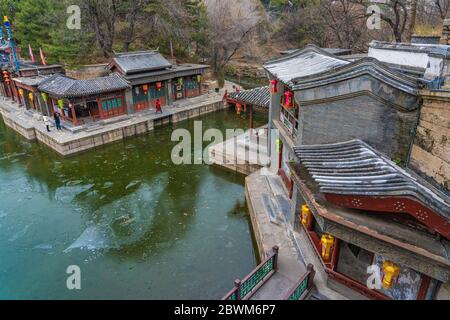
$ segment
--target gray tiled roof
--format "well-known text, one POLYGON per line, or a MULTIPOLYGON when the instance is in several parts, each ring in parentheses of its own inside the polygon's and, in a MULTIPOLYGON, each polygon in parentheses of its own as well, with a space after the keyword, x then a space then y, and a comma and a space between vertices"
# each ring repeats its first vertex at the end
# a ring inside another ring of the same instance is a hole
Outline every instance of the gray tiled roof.
POLYGON ((29 86, 37 86, 47 79, 49 77, 41 76, 35 76, 31 77, 20 77, 14 78, 12 79, 18 83, 29 86))
POLYGON ((450 198, 438 190, 433 190, 375 150, 365 143, 359 140, 354 140, 348 142, 328 145, 302 146, 293 149, 300 160, 301 165, 306 168, 314 180, 320 187, 322 192, 327 194, 384 197, 412 197, 427 205, 435 211, 450 220, 450 198))
POLYGON ((269 86, 264 86, 266 87, 261 87, 253 89, 230 93, 229 96, 230 98, 246 103, 266 108, 269 108, 271 96, 269 86))
POLYGON ((313 45, 308 45, 305 49, 296 51, 291 54, 267 62, 264 67, 269 73, 284 83, 289 85, 292 80, 317 74, 331 70, 351 63, 349 61, 339 58, 313 45))
POLYGON ((87 80, 77 80, 61 75, 55 75, 50 77, 42 82, 41 83, 38 88, 39 90, 50 94, 60 98, 72 98, 92 95, 123 90, 130 87, 129 83, 119 75, 113 74, 114 75, 87 80))
POLYGON ((115 64, 127 74, 152 71, 153 70, 161 70, 171 68, 172 64, 163 57, 159 52, 155 51, 139 51, 141 52, 121 53, 117 53, 111 64, 115 64))

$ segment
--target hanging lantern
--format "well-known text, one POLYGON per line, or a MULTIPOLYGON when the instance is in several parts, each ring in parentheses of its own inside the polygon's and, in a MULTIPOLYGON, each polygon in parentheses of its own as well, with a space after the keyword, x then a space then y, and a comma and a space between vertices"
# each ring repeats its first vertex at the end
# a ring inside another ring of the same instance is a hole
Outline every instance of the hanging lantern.
POLYGON ((148 93, 149 86, 147 85, 143 85, 143 88, 142 86, 144 94, 147 95, 148 93))
POLYGON ((18 91, 20 96, 23 97, 24 95, 24 90, 21 88, 20 87, 18 91))
POLYGON ((44 93, 41 93, 42 98, 45 103, 48 101, 48 97, 47 93, 43 92, 44 93))
POLYGON ((201 75, 197 75, 197 82, 200 83, 201 83, 202 79, 202 76, 201 75))
POLYGON ((278 81, 276 80, 272 80, 270 81, 271 85, 271 93, 273 94, 278 92, 277 85, 278 85, 278 81))
POLYGON ((293 98, 294 94, 290 91, 286 91, 288 92, 285 92, 285 107, 288 109, 292 109, 294 107, 294 103, 293 98))
POLYGON ((312 219, 312 213, 308 206, 307 205, 303 205, 302 208, 302 222, 303 226, 309 230, 311 229, 312 219))
POLYGON ((183 84, 183 78, 179 78, 179 85, 182 86, 183 84))
POLYGON ((398 282, 398 281, 400 274, 400 267, 392 262, 386 260, 383 264, 384 275, 383 280, 383 287, 386 289, 391 289, 393 285, 394 282, 398 282))
POLYGON ((162 83, 161 82, 157 82, 156 84, 156 88, 159 92, 160 91, 162 87, 162 83))
POLYGON ((59 101, 58 99, 58 107, 61 109, 65 108, 64 107, 64 102, 61 98, 59 101))
POLYGON ((10 76, 8 71, 3 71, 3 77, 5 82, 8 83, 10 82, 10 76))
POLYGON ((325 262, 329 262, 331 258, 332 249, 333 249, 335 243, 335 239, 333 236, 329 235, 323 235, 321 239, 322 249, 322 258, 323 258, 325 262))
POLYGON ((136 86, 135 89, 135 94, 138 95, 139 95, 140 91, 138 86, 136 86))
POLYGON ((34 100, 34 94, 30 92, 28 95, 30 101, 33 102, 34 100))
POLYGON ((236 105, 236 109, 237 115, 240 115, 242 111, 242 105, 238 103, 236 105))

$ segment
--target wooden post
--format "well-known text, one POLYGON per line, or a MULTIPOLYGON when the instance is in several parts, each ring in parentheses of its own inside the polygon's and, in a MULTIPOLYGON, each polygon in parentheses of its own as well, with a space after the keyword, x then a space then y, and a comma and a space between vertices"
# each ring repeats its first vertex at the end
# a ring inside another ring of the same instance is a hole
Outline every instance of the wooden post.
POLYGON ((254 104, 250 105, 250 129, 254 129, 254 125, 253 120, 254 122, 253 115, 253 105, 254 104))
POLYGON ((333 249, 332 256, 330 260, 331 266, 331 268, 334 272, 337 268, 337 267, 339 256, 340 244, 340 240, 337 238, 335 238, 335 243, 333 249))
POLYGON ((100 119, 103 119, 104 118, 102 104, 102 100, 101 98, 97 98, 98 107, 100 119))
POLYGON ((236 290, 236 298, 238 301, 242 299, 241 294, 241 281, 240 279, 236 279, 234 283, 236 290))
POLYGON ((273 267, 276 273, 278 270, 278 260, 279 248, 278 246, 274 246, 273 249, 273 253, 275 254, 274 259, 274 265, 273 267))
POLYGON ((74 126, 77 126, 78 124, 78 123, 75 110, 74 100, 73 99, 70 103, 71 110, 72 116, 72 118, 74 126))

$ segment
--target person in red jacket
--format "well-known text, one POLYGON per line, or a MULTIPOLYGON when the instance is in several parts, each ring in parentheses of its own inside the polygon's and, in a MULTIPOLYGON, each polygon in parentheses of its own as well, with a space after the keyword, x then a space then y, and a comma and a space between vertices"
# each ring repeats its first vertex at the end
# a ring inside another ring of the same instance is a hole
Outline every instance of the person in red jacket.
POLYGON ((156 102, 156 113, 163 113, 161 105, 161 103, 160 99, 157 99, 156 102))

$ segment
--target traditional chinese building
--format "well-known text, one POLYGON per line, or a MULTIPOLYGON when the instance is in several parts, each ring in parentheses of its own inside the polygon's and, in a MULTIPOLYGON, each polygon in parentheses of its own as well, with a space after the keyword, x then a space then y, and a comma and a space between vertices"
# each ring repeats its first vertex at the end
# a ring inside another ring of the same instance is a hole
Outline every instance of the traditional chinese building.
POLYGON ((337 56, 315 46, 308 46, 301 50, 296 50, 265 64, 271 87, 270 117, 269 126, 280 134, 270 136, 270 154, 272 161, 272 172, 277 172, 284 181, 293 204, 296 218, 291 222, 309 239, 301 246, 314 252, 328 276, 328 286, 352 298, 393 299, 448 299, 450 275, 449 247, 450 243, 448 174, 450 150, 447 114, 450 106, 448 94, 450 46, 415 44, 395 44, 373 41, 367 56, 337 56), (380 270, 382 287, 375 289, 367 288, 368 268, 375 266, 380 270))
POLYGON ((125 97, 126 90, 131 88, 129 83, 118 75, 114 75, 88 80, 77 80, 61 75, 54 75, 40 81, 37 88, 40 93, 41 99, 43 106, 41 110, 46 110, 50 113, 60 110, 64 120, 67 120, 75 126, 87 123, 127 114, 127 105, 125 97))
POLYGON ((203 75, 208 67, 207 65, 187 64, 173 65, 167 60, 157 51, 139 51, 141 52, 121 53, 117 53, 110 63, 109 68, 111 72, 119 74, 131 83, 131 89, 127 93, 127 101, 130 113, 148 109, 156 106, 156 102, 158 98, 162 106, 169 105, 175 101, 198 96, 202 94, 201 84, 203 75))
POLYGON ((302 146, 294 148, 299 162, 291 165, 295 187, 296 208, 301 208, 299 215, 300 224, 308 236, 311 248, 315 251, 330 278, 329 285, 339 290, 338 282, 367 297, 377 299, 428 300, 447 295, 446 288, 450 280, 450 262, 448 253, 450 249, 450 197, 432 186, 411 171, 402 169, 376 150, 360 140, 328 145, 302 146), (369 275, 366 271, 372 266, 378 266, 382 283, 379 288, 369 289, 367 282, 369 275))

